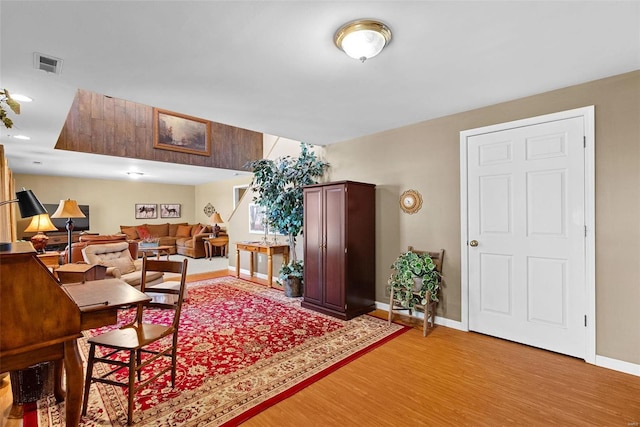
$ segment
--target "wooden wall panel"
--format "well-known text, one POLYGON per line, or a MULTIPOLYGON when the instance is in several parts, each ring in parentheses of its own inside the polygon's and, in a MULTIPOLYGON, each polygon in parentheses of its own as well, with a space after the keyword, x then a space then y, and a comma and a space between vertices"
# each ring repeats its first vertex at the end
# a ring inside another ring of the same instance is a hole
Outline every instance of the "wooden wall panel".
POLYGON ((210 156, 204 156, 153 148, 153 107, 125 100, 110 97, 84 90, 78 90, 55 147, 59 149, 139 159, 236 170, 243 170, 246 163, 263 157, 262 133, 212 122, 211 143, 212 151, 210 156))

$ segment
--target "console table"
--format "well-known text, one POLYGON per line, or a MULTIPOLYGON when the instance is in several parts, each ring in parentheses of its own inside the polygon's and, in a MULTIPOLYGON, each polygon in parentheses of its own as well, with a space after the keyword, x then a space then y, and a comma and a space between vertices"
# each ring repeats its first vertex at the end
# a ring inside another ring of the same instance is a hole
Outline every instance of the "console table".
POLYGON ((250 252, 250 276, 253 276, 254 272, 254 253, 259 253, 266 254, 268 258, 267 269, 268 283, 269 287, 272 287, 272 258, 274 254, 282 254, 283 258, 283 264, 288 263, 289 255, 289 245, 285 244, 267 244, 259 242, 238 242, 236 245, 236 277, 240 277, 240 251, 246 251, 250 252))

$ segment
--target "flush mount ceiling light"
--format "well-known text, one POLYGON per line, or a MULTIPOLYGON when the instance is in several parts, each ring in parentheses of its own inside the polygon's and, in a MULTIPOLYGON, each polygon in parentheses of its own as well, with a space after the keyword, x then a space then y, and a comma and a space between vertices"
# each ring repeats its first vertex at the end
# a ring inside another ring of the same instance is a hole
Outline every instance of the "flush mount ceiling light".
POLYGON ((349 56, 363 62, 379 54, 385 46, 389 44, 391 40, 391 31, 388 26, 378 21, 366 19, 362 19, 347 23, 337 30, 334 36, 334 42, 337 47, 342 50, 349 56))
POLYGON ((144 173, 135 171, 128 171, 130 172, 126 172, 129 177, 133 179, 137 179, 144 175, 144 173))

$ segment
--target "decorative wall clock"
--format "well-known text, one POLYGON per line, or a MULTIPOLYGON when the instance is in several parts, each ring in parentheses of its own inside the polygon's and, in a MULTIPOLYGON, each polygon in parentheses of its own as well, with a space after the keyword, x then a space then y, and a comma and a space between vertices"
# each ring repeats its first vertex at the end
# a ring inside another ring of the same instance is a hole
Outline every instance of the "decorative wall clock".
POLYGON ((406 213, 413 214, 419 211, 422 205, 422 198, 419 192, 412 190, 408 190, 403 192, 400 198, 399 203, 402 210, 406 213))

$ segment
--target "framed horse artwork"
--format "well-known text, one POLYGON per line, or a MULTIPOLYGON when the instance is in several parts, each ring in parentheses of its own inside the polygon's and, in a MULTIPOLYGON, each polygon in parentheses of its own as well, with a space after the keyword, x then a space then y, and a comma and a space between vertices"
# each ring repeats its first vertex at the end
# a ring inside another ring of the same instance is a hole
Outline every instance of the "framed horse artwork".
POLYGON ((157 218, 157 204, 135 204, 135 219, 152 219, 157 218))

